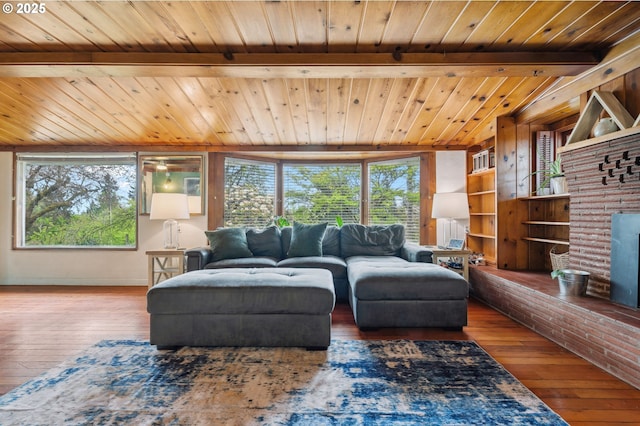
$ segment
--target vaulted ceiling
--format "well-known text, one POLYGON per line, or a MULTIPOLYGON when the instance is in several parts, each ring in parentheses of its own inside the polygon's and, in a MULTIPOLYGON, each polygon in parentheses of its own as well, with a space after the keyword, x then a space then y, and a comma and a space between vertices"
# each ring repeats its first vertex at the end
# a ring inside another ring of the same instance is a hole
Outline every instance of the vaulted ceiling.
MULTIPOLYGON (((35 10, 25 10, 27 3, 5 2, 0 22, 0 150, 78 147, 137 147, 143 149, 265 150, 302 149, 460 149, 485 140, 495 116, 526 113, 528 107, 598 65, 614 48, 637 38, 640 32, 640 3, 584 1, 369 1, 45 1, 35 10)), ((561 118, 579 111, 577 97, 555 102, 561 118)))

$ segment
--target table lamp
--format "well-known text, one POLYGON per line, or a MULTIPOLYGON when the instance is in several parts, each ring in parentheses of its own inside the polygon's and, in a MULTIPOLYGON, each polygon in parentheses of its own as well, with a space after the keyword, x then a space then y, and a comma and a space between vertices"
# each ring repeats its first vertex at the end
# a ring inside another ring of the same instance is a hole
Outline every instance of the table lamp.
POLYGON ((179 249, 179 228, 178 219, 189 219, 189 206, 187 194, 175 193, 154 193, 151 201, 150 220, 165 220, 163 225, 164 241, 164 249, 179 249))
POLYGON ((470 216, 469 211, 468 198, 466 193, 436 193, 434 195, 432 209, 432 218, 439 219, 447 219, 449 222, 449 239, 452 239, 452 223, 454 219, 469 219, 470 216))

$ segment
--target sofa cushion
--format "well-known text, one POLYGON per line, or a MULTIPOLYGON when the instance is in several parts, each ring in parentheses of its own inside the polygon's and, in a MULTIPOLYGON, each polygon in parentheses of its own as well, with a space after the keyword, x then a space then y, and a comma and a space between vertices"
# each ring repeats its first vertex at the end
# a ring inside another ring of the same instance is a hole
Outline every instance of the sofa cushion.
MULTIPOLYGON (((340 239, 341 229, 336 226, 327 226, 325 232, 322 242, 322 255, 329 255, 341 257, 340 244, 340 239)), ((291 241, 292 229, 291 227, 284 227, 280 229, 282 248, 282 252, 286 254, 289 250, 291 241)))
POLYGON ((457 273, 435 264, 410 262, 394 257, 386 257, 358 256, 347 259, 347 271, 352 294, 359 300, 440 300, 465 299, 468 295, 468 283, 457 273))
POLYGON ((330 272, 324 270, 277 268, 254 269, 231 268, 222 270, 202 270, 189 272, 164 281, 150 289, 147 295, 147 311, 152 314, 276 314, 293 314, 316 315, 330 314, 334 308, 335 296, 330 272))
POLYGON ((254 256, 254 257, 227 259, 220 260, 206 264, 204 269, 238 268, 252 268, 275 267, 279 259, 261 256, 254 256))
POLYGON ((251 257, 254 255, 249 248, 244 228, 221 228, 214 231, 204 231, 209 241, 212 252, 212 261, 228 259, 251 257))
POLYGON ((251 228, 246 230, 246 236, 249 248, 254 256, 265 256, 279 259, 283 258, 282 253, 280 230, 275 226, 270 226, 264 229, 257 229, 251 228))
POLYGON ((340 229, 336 226, 327 226, 322 243, 322 252, 323 256, 328 256, 326 255, 341 257, 340 246, 340 229))
POLYGON ((291 241, 292 229, 290 226, 286 226, 288 227, 284 227, 280 228, 281 240, 281 245, 283 256, 284 254, 285 257, 289 250, 291 241))
POLYGON ((404 225, 398 224, 385 226, 379 225, 375 225, 367 226, 359 224, 346 224, 341 227, 340 244, 342 257, 347 258, 353 256, 398 256, 405 241, 405 234, 404 225))
POLYGON ((294 222, 291 237, 291 242, 287 254, 288 257, 322 256, 322 242, 327 225, 327 223, 324 223, 309 225, 298 222, 294 222))
POLYGON ((347 271, 346 262, 341 258, 334 256, 311 256, 309 257, 296 257, 284 259, 277 263, 278 267, 309 268, 318 268, 330 270, 334 279, 339 278, 347 278, 347 271))

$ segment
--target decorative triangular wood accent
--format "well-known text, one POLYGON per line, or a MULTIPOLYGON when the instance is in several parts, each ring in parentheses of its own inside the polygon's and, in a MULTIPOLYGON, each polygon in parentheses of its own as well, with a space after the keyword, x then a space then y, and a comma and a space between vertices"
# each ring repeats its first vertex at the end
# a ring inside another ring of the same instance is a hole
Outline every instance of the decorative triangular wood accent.
POLYGON ((640 116, 639 114, 633 125, 633 127, 640 126, 640 116))
POLYGON ((585 108, 567 141, 567 145, 576 142, 584 140, 589 138, 593 127, 598 119, 602 111, 605 110, 618 126, 620 130, 634 126, 634 122, 633 118, 615 96, 612 92, 608 92, 594 91, 588 101, 585 108))

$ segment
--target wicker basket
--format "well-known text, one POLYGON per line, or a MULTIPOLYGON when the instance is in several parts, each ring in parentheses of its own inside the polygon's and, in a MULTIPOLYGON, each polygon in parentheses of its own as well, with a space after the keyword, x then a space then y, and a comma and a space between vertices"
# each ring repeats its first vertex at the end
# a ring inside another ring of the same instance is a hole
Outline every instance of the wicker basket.
POLYGON ((569 265, 569 252, 560 253, 556 253, 557 246, 553 246, 550 251, 550 257, 553 270, 567 269, 569 265))

